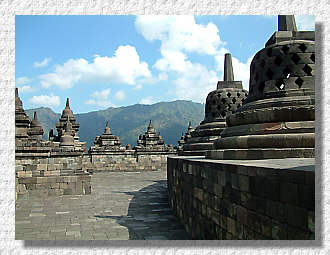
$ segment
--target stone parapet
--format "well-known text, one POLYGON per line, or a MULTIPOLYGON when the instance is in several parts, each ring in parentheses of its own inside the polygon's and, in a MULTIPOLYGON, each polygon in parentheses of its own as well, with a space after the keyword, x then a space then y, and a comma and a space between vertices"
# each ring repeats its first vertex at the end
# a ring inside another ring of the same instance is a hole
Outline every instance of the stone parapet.
POLYGON ((315 239, 315 166, 314 159, 306 158, 292 159, 248 160, 209 160, 202 157, 169 157, 167 172, 169 196, 169 203, 174 213, 179 219, 193 239, 315 239))
POLYGON ((133 150, 123 151, 125 152, 116 151, 104 151, 100 152, 94 151, 90 152, 91 163, 94 171, 145 171, 166 170, 167 158, 169 156, 176 155, 176 152, 157 151, 151 151, 137 152, 133 150))

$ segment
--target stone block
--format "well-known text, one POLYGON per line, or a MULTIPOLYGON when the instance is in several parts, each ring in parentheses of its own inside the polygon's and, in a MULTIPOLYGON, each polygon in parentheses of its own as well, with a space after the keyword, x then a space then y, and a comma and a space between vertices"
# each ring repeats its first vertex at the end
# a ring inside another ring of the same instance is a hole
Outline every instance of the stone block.
POLYGON ((37 170, 42 170, 46 171, 47 169, 47 164, 38 164, 37 167, 36 171, 37 170))
POLYGON ((272 239, 277 240, 286 240, 288 237, 287 227, 286 225, 276 221, 272 221, 272 239))
POLYGON ((231 187, 234 189, 239 189, 238 175, 234 173, 231 173, 231 187))
POLYGON ((281 202, 285 202, 291 204, 298 205, 299 198, 298 197, 298 185, 294 183, 289 183, 284 182, 280 183, 280 200, 281 202))
POLYGON ((249 177, 244 175, 238 175, 238 184, 239 190, 247 192, 249 191, 249 177))
POLYGON ((229 217, 227 217, 227 229, 229 233, 233 236, 236 236, 236 224, 235 220, 229 217))
POLYGON ((290 205, 287 205, 288 215, 288 224, 298 228, 305 229, 307 230, 308 228, 308 211, 304 208, 302 208, 290 205))
POLYGON ((298 206, 306 208, 309 210, 315 210, 315 187, 311 185, 302 184, 298 184, 298 206))
POLYGON ((305 240, 310 239, 310 232, 305 230, 299 229, 301 228, 296 228, 289 225, 288 227, 287 225, 287 239, 292 240, 305 240))
POLYGON ((314 234, 315 232, 315 212, 313 211, 309 211, 308 214, 308 227, 309 231, 313 232, 314 234))
POLYGON ((287 208, 286 204, 280 202, 268 200, 267 203, 266 215, 273 218, 278 221, 285 223, 287 222, 288 213, 287 212, 287 208))
POLYGON ((247 221, 248 213, 247 209, 241 206, 237 206, 236 209, 237 221, 238 221, 243 224, 246 225, 249 223, 247 221))

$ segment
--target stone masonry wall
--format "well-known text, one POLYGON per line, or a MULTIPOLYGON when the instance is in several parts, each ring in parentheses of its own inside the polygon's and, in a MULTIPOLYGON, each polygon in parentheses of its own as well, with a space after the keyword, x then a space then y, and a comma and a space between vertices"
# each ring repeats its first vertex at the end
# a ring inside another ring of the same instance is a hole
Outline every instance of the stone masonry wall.
POLYGON ((53 152, 44 154, 45 155, 39 153, 37 158, 29 154, 19 153, 16 154, 16 192, 18 196, 24 196, 31 192, 40 192, 46 195, 56 195, 91 194, 91 176, 84 172, 83 169, 87 164, 85 163, 86 159, 79 153, 75 154, 72 152, 68 153, 53 152))
POLYGON ((125 152, 121 153, 115 153, 99 154, 91 153, 91 160, 94 171, 145 171, 166 170, 167 164, 167 155, 174 155, 174 153, 170 154, 154 153, 149 154, 145 153, 137 154, 133 151, 132 153, 125 152))
POLYGON ((315 182, 313 170, 276 169, 253 166, 228 164, 203 160, 190 160, 183 157, 169 157, 167 173, 168 177, 169 203, 175 215, 179 217, 186 229, 193 239, 315 239, 314 225, 315 217, 315 182))

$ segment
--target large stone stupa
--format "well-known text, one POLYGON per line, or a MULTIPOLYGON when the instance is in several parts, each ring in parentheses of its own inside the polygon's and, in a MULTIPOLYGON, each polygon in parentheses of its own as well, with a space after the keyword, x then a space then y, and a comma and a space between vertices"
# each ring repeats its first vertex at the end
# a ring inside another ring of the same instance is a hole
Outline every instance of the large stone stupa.
POLYGON ((213 147, 213 142, 220 137, 220 134, 226 126, 226 117, 234 113, 238 108, 242 106, 243 101, 246 99, 248 92, 242 88, 242 81, 235 81, 233 71, 231 54, 227 53, 224 59, 224 68, 223 81, 218 81, 217 85, 217 89, 209 93, 206 99, 205 112, 205 118, 195 130, 191 132, 191 138, 187 140, 183 146, 183 150, 182 155, 205 155, 206 150, 211 150, 213 147))
POLYGON ((275 32, 267 42, 264 49, 260 50, 254 57, 251 63, 250 72, 249 94, 242 107, 226 118, 228 127, 221 133, 221 137, 214 142, 215 149, 206 153, 207 158, 216 159, 257 159, 280 158, 307 158, 314 157, 314 145, 315 137, 314 130, 315 108, 315 78, 314 74, 315 64, 315 31, 297 31, 294 16, 284 16, 280 15, 278 19, 279 31, 275 32))

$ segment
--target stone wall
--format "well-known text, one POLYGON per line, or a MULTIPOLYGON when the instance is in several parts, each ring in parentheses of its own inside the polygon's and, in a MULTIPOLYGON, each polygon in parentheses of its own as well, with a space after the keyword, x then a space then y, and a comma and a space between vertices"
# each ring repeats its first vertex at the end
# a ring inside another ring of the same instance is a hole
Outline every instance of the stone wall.
POLYGON ((166 171, 167 163, 167 157, 170 155, 175 155, 176 153, 160 153, 155 152, 149 153, 145 152, 141 153, 138 153, 133 150, 131 151, 118 152, 98 153, 92 152, 90 155, 93 168, 94 171, 149 171, 162 170, 166 171))
POLYGON ((86 170, 90 170, 88 156, 84 155, 80 152, 51 152, 45 147, 44 151, 39 150, 42 147, 35 147, 35 149, 39 151, 33 153, 33 147, 25 148, 27 152, 16 152, 16 191, 17 197, 24 197, 30 192, 39 192, 45 195, 70 195, 91 194, 91 177, 86 170))
POLYGON ((186 229, 193 239, 315 239, 314 223, 315 219, 315 184, 314 159, 287 159, 248 161, 222 160, 209 160, 199 157, 169 157, 167 171, 170 206, 175 215, 179 217, 186 229))

